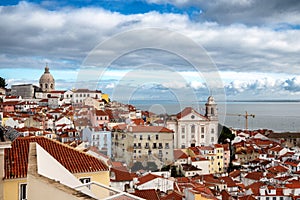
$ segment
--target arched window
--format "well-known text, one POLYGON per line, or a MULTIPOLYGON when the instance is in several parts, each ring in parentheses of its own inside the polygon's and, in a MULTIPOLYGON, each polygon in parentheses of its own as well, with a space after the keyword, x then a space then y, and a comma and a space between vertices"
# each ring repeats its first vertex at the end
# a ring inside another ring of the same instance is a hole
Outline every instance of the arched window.
POLYGON ((214 108, 211 108, 211 115, 214 115, 214 108))
POLYGON ((50 87, 51 87, 52 90, 53 88, 53 84, 52 83, 50 87))
POLYGON ((46 82, 45 87, 46 88, 48 88, 48 84, 46 82))

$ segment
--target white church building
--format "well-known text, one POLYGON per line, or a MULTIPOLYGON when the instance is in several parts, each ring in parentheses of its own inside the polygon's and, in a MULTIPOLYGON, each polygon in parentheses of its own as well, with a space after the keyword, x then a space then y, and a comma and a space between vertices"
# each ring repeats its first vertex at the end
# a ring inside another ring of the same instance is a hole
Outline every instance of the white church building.
POLYGON ((204 146, 215 144, 218 142, 218 135, 219 137, 218 128, 218 120, 217 105, 214 100, 213 96, 209 96, 207 102, 205 105, 206 108, 205 115, 200 114, 196 110, 191 107, 187 107, 178 114, 173 116, 167 120, 166 124, 167 128, 174 131, 174 148, 185 148, 193 146, 204 146))

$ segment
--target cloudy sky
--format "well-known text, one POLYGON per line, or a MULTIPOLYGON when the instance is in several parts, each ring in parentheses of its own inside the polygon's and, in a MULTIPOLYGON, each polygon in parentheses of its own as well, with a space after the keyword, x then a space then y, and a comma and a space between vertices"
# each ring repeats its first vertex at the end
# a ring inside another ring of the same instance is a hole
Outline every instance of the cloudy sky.
POLYGON ((94 1, 90 0, 54 1, 28 1, 0 0, 0 76, 6 79, 9 85, 29 83, 37 84, 47 62, 56 81, 56 89, 86 88, 99 89, 110 94, 117 100, 124 98, 136 99, 173 100, 195 99, 203 100, 210 94, 218 95, 224 91, 227 100, 239 100, 300 99, 300 0, 197 0, 126 0, 110 0, 94 1))

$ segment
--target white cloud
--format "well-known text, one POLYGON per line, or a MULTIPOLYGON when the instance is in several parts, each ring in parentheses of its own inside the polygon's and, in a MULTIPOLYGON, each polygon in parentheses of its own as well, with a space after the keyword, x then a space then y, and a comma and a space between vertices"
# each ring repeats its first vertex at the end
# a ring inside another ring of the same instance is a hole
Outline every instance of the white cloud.
MULTIPOLYGON (((262 94, 268 91, 290 92, 298 94, 300 90, 299 78, 300 48, 300 30, 294 29, 275 29, 273 23, 269 26, 257 24, 253 26, 247 25, 253 21, 249 16, 253 16, 255 12, 249 13, 237 25, 227 14, 222 21, 216 12, 214 17, 212 11, 220 11, 220 17, 223 13, 220 6, 225 5, 224 10, 228 5, 240 7, 256 6, 258 1, 233 1, 221 1, 215 4, 201 2, 206 16, 211 17, 204 20, 195 21, 190 19, 187 14, 178 14, 151 12, 142 14, 124 15, 116 12, 112 12, 99 8, 65 8, 58 10, 50 11, 30 3, 22 2, 15 6, 0 6, 0 27, 2 31, 0 37, 0 68, 10 69, 23 68, 28 68, 42 69, 47 61, 54 72, 63 74, 70 70, 75 71, 89 52, 100 43, 120 32, 143 27, 156 27, 169 29, 181 33, 203 46, 216 64, 225 83, 228 94, 262 94)), ((137 84, 153 81, 162 86, 179 89, 193 88, 197 90, 206 89, 203 77, 191 70, 184 61, 179 64, 179 59, 158 51, 156 53, 143 51, 140 55, 136 52, 113 63, 125 70, 106 71, 107 79, 123 79, 132 83, 137 79, 137 84), (177 66, 178 71, 171 75, 167 73, 139 73, 132 68, 149 63, 163 63, 163 65, 177 66), (130 68, 132 73, 123 72, 130 68), (177 75, 174 79, 173 74, 177 75)), ((299 22, 299 13, 295 9, 294 12, 286 12, 279 14, 273 21, 280 20, 288 23, 299 22)), ((178 6, 197 5, 191 1, 174 1, 169 2, 178 6)), ((277 13, 267 10, 268 15, 262 17, 261 21, 267 22, 277 13)), ((121 45, 130 45, 135 42, 134 38, 130 40, 123 40, 124 44, 112 44, 116 50, 121 45)), ((13 77, 9 77, 9 84, 16 84, 22 82, 13 77)), ((116 86, 115 82, 105 84, 106 89, 112 89, 116 86)), ((101 52, 107 56, 115 52, 101 52)), ((152 3, 160 3, 160 0, 152 0, 152 3)), ((183 44, 182 48, 190 49, 183 44)), ((63 80, 59 83, 63 88, 63 80)), ((64 77, 60 74, 59 79, 64 77)), ((178 41, 174 41, 175 46, 178 41)), ((137 37, 146 37, 142 35, 137 37)))
POLYGON ((113 89, 115 87, 115 83, 110 83, 106 85, 105 88, 108 89, 113 89))

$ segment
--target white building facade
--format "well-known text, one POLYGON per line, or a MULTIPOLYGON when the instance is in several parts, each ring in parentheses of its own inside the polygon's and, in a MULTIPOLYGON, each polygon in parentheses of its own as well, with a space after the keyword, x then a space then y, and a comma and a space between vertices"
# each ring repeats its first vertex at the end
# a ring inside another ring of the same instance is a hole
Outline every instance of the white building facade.
POLYGON ((176 116, 172 116, 172 118, 168 120, 166 124, 168 129, 174 130, 174 148, 185 148, 193 146, 200 146, 216 144, 218 140, 218 122, 217 105, 214 100, 214 99, 211 95, 207 101, 206 105, 206 110, 205 115, 202 115, 194 109, 190 107, 185 108, 182 112, 178 113, 176 116))

